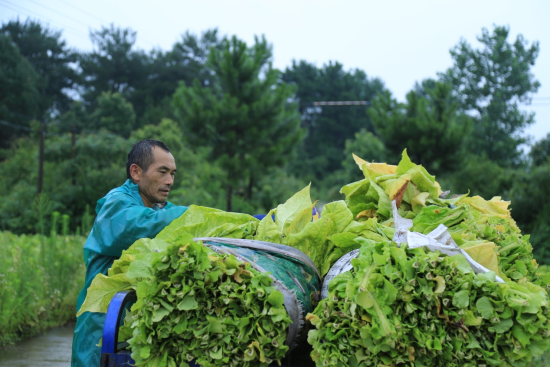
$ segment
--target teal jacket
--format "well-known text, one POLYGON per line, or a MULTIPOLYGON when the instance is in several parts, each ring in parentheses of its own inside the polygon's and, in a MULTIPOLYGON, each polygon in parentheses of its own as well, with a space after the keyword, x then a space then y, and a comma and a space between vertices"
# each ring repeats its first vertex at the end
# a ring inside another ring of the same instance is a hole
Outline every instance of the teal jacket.
MULTIPOLYGON (((140 238, 153 238, 164 228, 186 211, 188 207, 176 206, 169 202, 162 208, 157 207, 149 208, 145 206, 139 193, 138 185, 134 184, 131 180, 127 180, 122 186, 112 190, 103 198, 97 202, 96 211, 97 215, 91 231, 84 246, 84 260, 86 267, 86 273, 85 284, 77 299, 77 312, 86 298, 87 290, 95 276, 100 273, 106 275, 113 262, 121 256, 122 252, 140 238)), ((77 318, 72 348, 72 367, 79 367, 100 366, 101 348, 96 346, 101 338, 106 314, 86 312, 77 318)))

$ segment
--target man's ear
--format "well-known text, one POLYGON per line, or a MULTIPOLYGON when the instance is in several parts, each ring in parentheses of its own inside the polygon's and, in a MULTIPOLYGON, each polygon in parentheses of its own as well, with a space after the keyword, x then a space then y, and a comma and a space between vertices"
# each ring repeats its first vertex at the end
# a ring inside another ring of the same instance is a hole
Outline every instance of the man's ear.
POLYGON ((129 172, 130 170, 130 175, 135 184, 136 183, 137 183, 141 180, 142 176, 142 171, 141 167, 136 164, 132 164, 130 167, 129 172))

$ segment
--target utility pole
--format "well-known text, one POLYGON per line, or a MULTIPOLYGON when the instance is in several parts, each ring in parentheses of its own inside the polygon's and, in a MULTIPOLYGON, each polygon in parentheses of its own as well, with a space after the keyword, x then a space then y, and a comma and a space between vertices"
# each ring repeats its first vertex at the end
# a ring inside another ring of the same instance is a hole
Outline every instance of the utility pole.
POLYGON ((72 166, 73 164, 72 171, 72 185, 76 187, 76 127, 74 123, 73 122, 72 129, 72 166))
POLYGON ((42 190, 43 182, 43 174, 44 152, 44 130, 45 126, 44 123, 41 123, 40 134, 39 156, 38 178, 37 187, 37 194, 40 195, 42 190))

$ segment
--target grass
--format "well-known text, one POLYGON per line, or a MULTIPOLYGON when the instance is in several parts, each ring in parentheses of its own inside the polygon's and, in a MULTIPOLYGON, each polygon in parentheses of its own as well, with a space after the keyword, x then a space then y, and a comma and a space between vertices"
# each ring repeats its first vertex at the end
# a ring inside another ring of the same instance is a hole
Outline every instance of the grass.
POLYGON ((85 269, 82 257, 82 249, 85 238, 80 236, 68 236, 64 227, 65 235, 57 235, 54 230, 49 236, 39 235, 15 235, 9 232, 0 232, 0 346, 10 344, 23 338, 37 334, 49 328, 64 324, 75 319, 76 298, 83 285, 85 269))

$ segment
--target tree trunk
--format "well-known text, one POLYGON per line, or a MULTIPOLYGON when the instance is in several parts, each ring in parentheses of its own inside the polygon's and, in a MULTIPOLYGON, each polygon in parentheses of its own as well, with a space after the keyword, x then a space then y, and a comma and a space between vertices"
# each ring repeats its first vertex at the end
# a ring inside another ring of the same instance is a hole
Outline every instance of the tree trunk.
POLYGON ((44 123, 41 124, 40 135, 39 156, 38 176, 37 187, 37 192, 38 196, 41 193, 43 184, 43 172, 44 150, 44 123))
POLYGON ((232 195, 233 189, 232 185, 228 184, 227 186, 226 197, 227 207, 227 211, 230 212, 232 208, 232 195))
POLYGON ((250 176, 247 190, 247 199, 250 200, 252 199, 252 195, 253 189, 254 180, 252 176, 250 176))
POLYGON ((74 123, 72 126, 72 166, 73 164, 72 171, 72 186, 76 186, 76 136, 76 128, 74 123))

